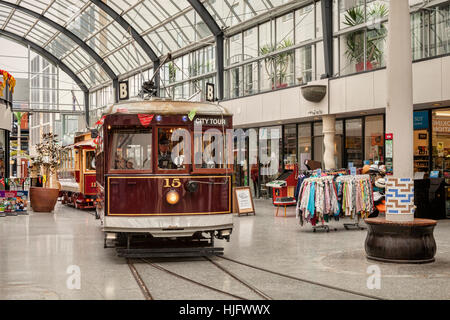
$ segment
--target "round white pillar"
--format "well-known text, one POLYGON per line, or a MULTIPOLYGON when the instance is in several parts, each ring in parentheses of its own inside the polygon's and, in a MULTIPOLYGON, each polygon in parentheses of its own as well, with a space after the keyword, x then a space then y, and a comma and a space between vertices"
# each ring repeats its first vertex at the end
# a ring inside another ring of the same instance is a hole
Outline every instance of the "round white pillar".
POLYGON ((325 170, 329 170, 336 169, 335 152, 335 134, 336 128, 335 130, 336 115, 323 115, 322 118, 323 125, 324 147, 324 152, 323 156, 324 166, 325 170))
POLYGON ((386 197, 386 219, 393 221, 410 221, 414 219, 413 158, 413 104, 412 81, 412 62, 410 21, 409 0, 391 0, 389 10, 387 65, 387 95, 386 118, 386 133, 393 133, 393 176, 387 176, 386 197))

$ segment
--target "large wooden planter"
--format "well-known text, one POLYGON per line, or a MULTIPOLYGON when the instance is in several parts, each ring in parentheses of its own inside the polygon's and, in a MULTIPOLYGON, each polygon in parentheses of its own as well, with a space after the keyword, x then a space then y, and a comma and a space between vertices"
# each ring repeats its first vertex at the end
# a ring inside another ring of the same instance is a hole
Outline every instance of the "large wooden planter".
POLYGON ((436 251, 436 243, 433 235, 433 231, 436 224, 436 220, 424 219, 416 219, 410 222, 396 222, 388 221, 383 218, 369 218, 364 220, 368 226, 368 232, 365 244, 367 258, 384 262, 403 263, 426 263, 433 262, 436 251))
POLYGON ((53 188, 31 187, 30 190, 30 196, 31 206, 34 212, 49 212, 53 211, 57 201, 59 193, 59 189, 53 188))

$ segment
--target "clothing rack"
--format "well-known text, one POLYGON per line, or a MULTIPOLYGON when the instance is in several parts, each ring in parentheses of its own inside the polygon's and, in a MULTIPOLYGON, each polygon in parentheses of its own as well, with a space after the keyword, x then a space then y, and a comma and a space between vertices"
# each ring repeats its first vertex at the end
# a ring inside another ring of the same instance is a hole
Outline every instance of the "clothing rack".
POLYGON ((355 228, 360 230, 364 230, 367 228, 359 225, 362 216, 358 215, 357 216, 357 222, 353 223, 345 223, 343 224, 345 229, 348 230, 351 228, 355 228))
POLYGON ((332 170, 325 175, 320 175, 316 174, 308 178, 299 179, 301 186, 298 192, 296 213, 300 220, 301 226, 306 221, 312 224, 313 232, 317 230, 323 230, 327 232, 331 230, 337 231, 336 227, 331 229, 326 223, 333 218, 337 219, 345 217, 357 218, 356 222, 343 224, 346 230, 354 228, 361 230, 365 229, 360 223, 362 217, 367 216, 372 212, 374 207, 373 200, 373 193, 370 175, 341 175, 348 171, 344 169, 339 170, 332 170))
POLYGON ((336 231, 337 231, 337 228, 330 228, 329 225, 325 224, 323 220, 322 221, 320 225, 318 225, 312 226, 313 232, 316 232, 316 230, 322 230, 322 229, 326 231, 327 232, 331 231, 329 230, 336 231))

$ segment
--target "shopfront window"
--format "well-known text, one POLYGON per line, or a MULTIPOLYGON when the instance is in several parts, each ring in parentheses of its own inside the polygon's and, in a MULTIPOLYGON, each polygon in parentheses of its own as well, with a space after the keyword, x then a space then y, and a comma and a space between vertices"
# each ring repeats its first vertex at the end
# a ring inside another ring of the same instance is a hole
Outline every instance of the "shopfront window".
POLYGON ((273 127, 264 127, 259 129, 259 143, 260 175, 260 179, 261 185, 265 185, 267 183, 276 179, 279 175, 281 171, 282 167, 280 164, 280 160, 282 148, 281 141, 281 132, 282 134, 281 126, 277 126, 273 127))
POLYGON ((250 178, 249 182, 253 197, 260 197, 259 176, 258 153, 258 128, 253 129, 253 128, 249 130, 248 147, 249 145, 249 158, 250 174, 250 178))
POLYGON ((248 136, 243 137, 236 136, 234 139, 233 144, 234 168, 235 175, 234 186, 248 186, 248 171, 249 167, 248 162, 248 136))
POLYGON ((441 109, 433 111, 432 116, 432 123, 433 127, 432 134, 432 171, 439 171, 439 176, 442 177, 450 178, 450 109, 441 109))
POLYGON ((284 125, 284 157, 283 161, 285 170, 293 170, 294 166, 297 162, 297 139, 296 124, 290 125, 284 125))
POLYGON ((318 162, 322 163, 323 159, 323 154, 324 148, 323 143, 323 127, 322 122, 315 122, 313 128, 313 136, 314 152, 314 156, 312 160, 318 161, 318 162))
POLYGON ((362 132, 362 118, 357 119, 350 119, 345 121, 346 138, 345 145, 345 151, 347 162, 347 167, 352 163, 354 167, 363 167, 363 155, 362 132))
MULTIPOLYGON (((413 123, 414 131, 414 172, 419 172, 429 173, 429 161, 430 157, 429 146, 429 110, 421 111, 414 112, 414 125, 413 123)), ((422 177, 419 173, 418 177, 422 177)))
POLYGON ((365 118, 365 160, 369 160, 371 164, 377 161, 384 162, 384 122, 383 115, 379 115, 375 116, 369 116, 365 118))
POLYGON ((343 163, 342 156, 343 154, 344 136, 343 120, 336 120, 335 127, 335 156, 336 168, 343 168, 343 163))
POLYGON ((305 124, 299 124, 298 127, 298 149, 299 169, 302 170, 307 170, 307 168, 304 163, 306 160, 310 160, 311 158, 311 126, 310 122, 305 124))
POLYGON ((112 153, 110 167, 113 170, 151 170, 151 157, 152 133, 151 129, 142 129, 140 130, 117 130, 113 132, 112 139, 112 153))

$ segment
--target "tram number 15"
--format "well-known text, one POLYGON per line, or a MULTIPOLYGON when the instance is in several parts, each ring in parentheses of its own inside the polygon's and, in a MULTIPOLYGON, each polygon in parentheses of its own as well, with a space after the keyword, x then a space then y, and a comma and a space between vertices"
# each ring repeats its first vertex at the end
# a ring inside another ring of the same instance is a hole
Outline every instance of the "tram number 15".
POLYGON ((166 178, 165 180, 164 178, 165 183, 163 187, 166 188, 171 188, 169 187, 177 188, 181 186, 181 182, 180 179, 176 178, 171 180, 166 178))

